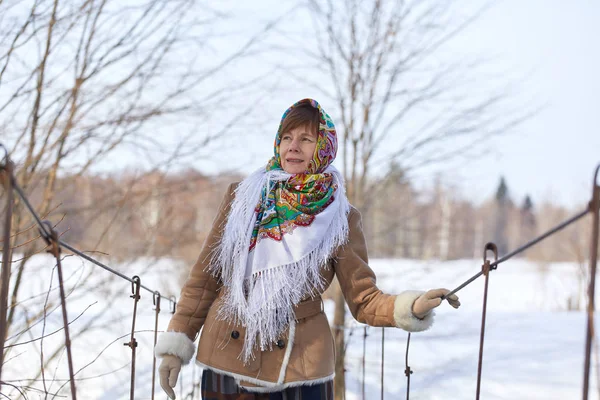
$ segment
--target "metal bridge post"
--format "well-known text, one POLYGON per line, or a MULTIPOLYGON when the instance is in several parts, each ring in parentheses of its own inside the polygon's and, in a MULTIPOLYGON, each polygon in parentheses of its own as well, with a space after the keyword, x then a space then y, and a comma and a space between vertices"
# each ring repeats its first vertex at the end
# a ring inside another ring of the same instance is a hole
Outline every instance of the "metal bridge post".
POLYGON ((8 154, 4 146, 0 145, 4 149, 5 153, 4 161, 0 166, 0 183, 4 183, 5 191, 7 196, 6 205, 6 212, 3 229, 2 264, 0 279, 0 389, 2 381, 1 378, 2 366, 4 362, 4 347, 6 339, 7 329, 7 313, 9 285, 11 270, 11 228, 13 209, 13 190, 12 183, 14 166, 9 159, 8 154))
POLYGON ((589 388, 589 382, 591 355, 591 347, 594 336, 595 284, 596 276, 599 241, 600 205, 600 184, 598 180, 600 176, 600 165, 597 166, 594 177, 592 199, 589 204, 589 209, 592 214, 592 230, 590 244, 590 272, 588 293, 587 321, 585 351, 584 371, 583 400, 588 400, 589 388))

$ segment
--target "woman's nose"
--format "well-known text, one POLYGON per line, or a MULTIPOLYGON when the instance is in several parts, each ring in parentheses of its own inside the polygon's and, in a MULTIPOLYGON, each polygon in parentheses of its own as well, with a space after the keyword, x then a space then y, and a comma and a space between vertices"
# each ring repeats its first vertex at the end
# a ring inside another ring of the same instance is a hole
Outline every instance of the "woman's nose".
POLYGON ((300 150, 299 149, 299 142, 295 140, 292 140, 290 144, 289 150, 296 151, 300 150))

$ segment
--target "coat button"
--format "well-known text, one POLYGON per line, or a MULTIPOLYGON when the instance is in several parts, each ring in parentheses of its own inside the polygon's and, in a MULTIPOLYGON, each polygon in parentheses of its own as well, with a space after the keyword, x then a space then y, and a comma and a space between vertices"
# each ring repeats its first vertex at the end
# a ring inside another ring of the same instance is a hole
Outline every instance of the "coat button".
POLYGON ((238 339, 239 337, 239 332, 235 330, 231 332, 231 337, 234 339, 238 339))
POLYGON ((285 342, 281 339, 277 341, 276 345, 281 349, 283 349, 285 346, 285 342))

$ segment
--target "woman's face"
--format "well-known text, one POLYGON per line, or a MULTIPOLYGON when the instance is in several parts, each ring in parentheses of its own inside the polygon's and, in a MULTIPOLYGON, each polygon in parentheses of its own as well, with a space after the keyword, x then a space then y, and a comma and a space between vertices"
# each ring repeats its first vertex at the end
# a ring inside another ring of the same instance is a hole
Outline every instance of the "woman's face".
POLYGON ((281 164, 284 171, 291 174, 305 173, 313 156, 317 141, 316 133, 307 125, 303 127, 298 127, 282 134, 279 147, 280 151, 281 164))

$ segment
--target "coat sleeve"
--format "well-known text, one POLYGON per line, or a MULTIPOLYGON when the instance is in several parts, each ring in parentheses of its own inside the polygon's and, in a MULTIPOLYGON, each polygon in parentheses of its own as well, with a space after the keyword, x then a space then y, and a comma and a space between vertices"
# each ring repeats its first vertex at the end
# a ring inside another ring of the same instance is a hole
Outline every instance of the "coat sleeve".
POLYGON ((385 294, 377 287, 375 274, 368 264, 368 256, 367 247, 363 231, 361 213, 352 207, 349 214, 349 235, 348 242, 339 249, 333 264, 338 281, 345 299, 354 318, 360 322, 373 326, 384 327, 396 327, 413 332, 426 330, 432 325, 434 315, 433 311, 423 319, 416 318, 412 312, 412 306, 414 302, 423 292, 419 291, 405 291, 398 295, 385 294))
POLYGON ((171 318, 166 332, 160 335, 155 348, 155 354, 160 357, 166 354, 176 355, 182 359, 186 365, 193 356, 195 348, 193 343, 204 323, 209 309, 213 303, 221 286, 221 282, 206 270, 211 258, 213 250, 219 243, 234 196, 235 182, 229 186, 220 206, 210 232, 205 241, 197 261, 192 268, 188 277, 181 291, 175 314, 171 318))

